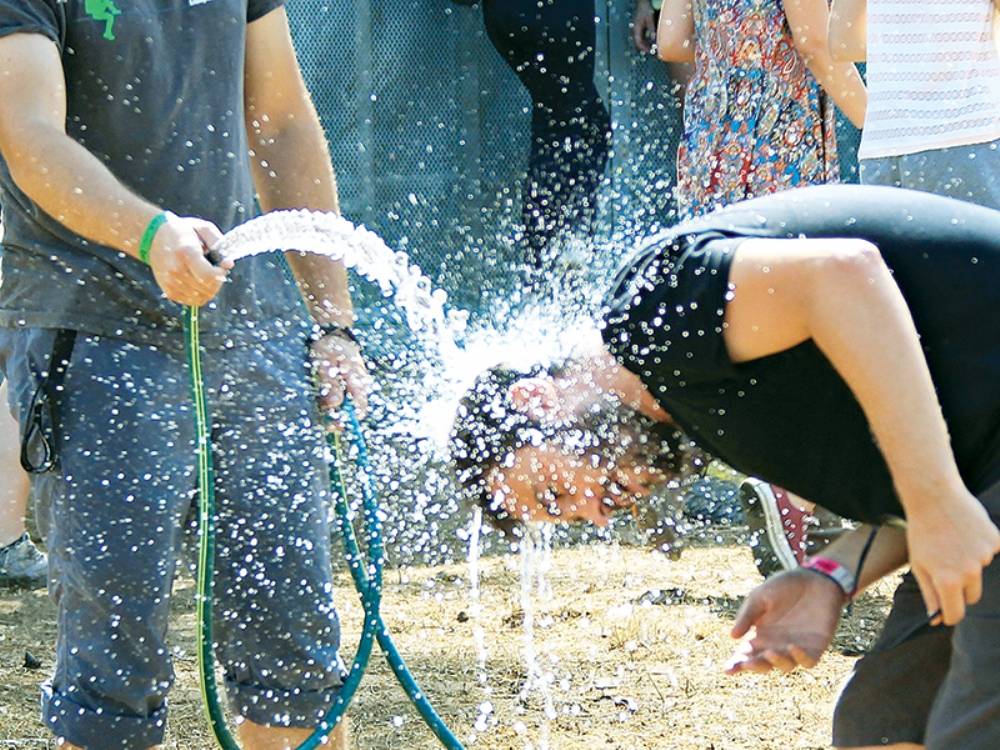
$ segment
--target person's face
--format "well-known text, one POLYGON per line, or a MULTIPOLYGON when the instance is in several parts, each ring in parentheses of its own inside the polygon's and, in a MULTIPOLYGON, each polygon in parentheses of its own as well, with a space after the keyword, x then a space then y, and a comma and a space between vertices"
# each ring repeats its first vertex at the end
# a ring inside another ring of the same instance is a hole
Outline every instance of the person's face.
POLYGON ((632 507, 666 479, 661 471, 627 462, 612 466, 604 465, 599 457, 591 455, 576 456, 548 444, 539 447, 527 446, 516 451, 511 466, 494 468, 488 475, 490 496, 501 501, 507 511, 522 522, 589 522, 602 527, 607 525, 612 514, 620 510, 632 507))

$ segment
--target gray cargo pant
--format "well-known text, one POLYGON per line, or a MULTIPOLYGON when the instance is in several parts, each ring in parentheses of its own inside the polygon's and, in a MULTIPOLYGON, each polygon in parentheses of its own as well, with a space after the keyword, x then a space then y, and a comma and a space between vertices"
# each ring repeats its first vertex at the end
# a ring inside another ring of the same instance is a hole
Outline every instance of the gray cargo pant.
MULTIPOLYGON (((78 334, 54 411, 55 468, 34 478, 39 525, 46 532, 50 559, 50 588, 59 609, 55 673, 42 689, 43 720, 52 732, 83 748, 143 749, 162 742, 173 673, 167 642, 168 606, 178 552, 196 493, 192 407, 186 366, 181 355, 118 340, 78 334)), ((224 672, 231 707, 257 724, 314 726, 335 698, 344 672, 338 653, 340 630, 332 593, 326 453, 308 371, 303 337, 236 350, 207 352, 203 361, 213 425, 218 513, 214 611, 216 654, 224 672)), ((0 357, 10 379, 11 399, 24 430, 29 426, 32 397, 49 364, 55 332, 46 330, 0 331, 0 357)))

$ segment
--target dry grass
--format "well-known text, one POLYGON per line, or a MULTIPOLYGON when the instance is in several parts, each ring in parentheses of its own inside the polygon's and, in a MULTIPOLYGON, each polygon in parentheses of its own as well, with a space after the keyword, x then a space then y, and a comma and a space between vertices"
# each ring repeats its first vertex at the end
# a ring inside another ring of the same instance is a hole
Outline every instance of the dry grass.
MULTIPOLYGON (((544 726, 541 698, 535 693, 522 702, 519 695, 525 676, 517 562, 500 556, 483 560, 483 621, 489 653, 486 684, 478 682, 469 609, 467 571, 462 565, 389 571, 384 594, 385 616, 400 649, 437 708, 465 743, 485 750, 538 747, 547 730, 550 748, 778 749, 827 747, 831 701, 859 651, 869 642, 888 603, 886 587, 862 600, 842 627, 833 650, 816 670, 787 677, 725 677, 720 668, 733 649, 726 632, 740 598, 759 580, 747 550, 736 546, 689 548, 678 562, 645 551, 611 545, 593 545, 557 551, 550 574, 551 594, 535 604, 536 647, 543 667, 553 674, 552 697, 558 715, 544 726), (479 705, 491 702, 496 724, 471 741, 479 705)), ((0 598, 0 748, 43 748, 49 745, 37 715, 37 683, 51 668, 55 612, 43 593, 4 593, 0 598), (26 650, 40 659, 40 669, 24 668, 26 650)), ((383 661, 375 659, 351 713, 356 748, 434 748, 435 741, 406 702, 383 661)), ((201 713, 192 648, 194 620, 191 582, 183 579, 175 597, 173 623, 178 679, 172 695, 168 748, 195 750, 212 748, 201 713)), ((356 595, 343 575, 338 589, 349 656, 361 617, 356 595)))

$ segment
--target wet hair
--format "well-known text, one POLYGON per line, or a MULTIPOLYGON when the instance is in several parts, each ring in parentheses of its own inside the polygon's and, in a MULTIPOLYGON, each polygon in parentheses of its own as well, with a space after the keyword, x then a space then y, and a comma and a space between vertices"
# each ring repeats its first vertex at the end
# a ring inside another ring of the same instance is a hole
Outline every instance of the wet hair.
POLYGON ((544 423, 516 408, 510 397, 511 386, 522 379, 542 376, 557 377, 565 371, 565 362, 549 366, 520 369, 499 365, 481 374, 459 403, 450 438, 451 461, 458 480, 471 501, 479 505, 493 525, 509 536, 516 536, 522 524, 489 490, 488 477, 492 470, 503 465, 523 446, 555 443, 564 450, 581 455, 597 455, 605 465, 612 465, 625 458, 660 470, 668 477, 680 476, 684 470, 687 439, 671 425, 656 422, 610 396, 594 405, 589 412, 572 421, 544 423))

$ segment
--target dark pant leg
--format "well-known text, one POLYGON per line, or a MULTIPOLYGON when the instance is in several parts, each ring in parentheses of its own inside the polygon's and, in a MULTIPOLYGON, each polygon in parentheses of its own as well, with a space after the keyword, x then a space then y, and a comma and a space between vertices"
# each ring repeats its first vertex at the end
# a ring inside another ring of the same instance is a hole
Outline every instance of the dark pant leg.
POLYGON ((334 604, 330 543, 330 497, 326 449, 308 369, 306 343, 302 340, 262 344, 250 350, 207 356, 205 366, 215 394, 208 403, 213 414, 217 505, 217 556, 215 590, 218 653, 234 710, 258 724, 303 727, 315 726, 332 704, 342 683, 343 669, 339 656, 340 628, 334 604))
MULTIPOLYGON (((166 636, 169 595, 181 526, 193 497, 193 447, 185 369, 179 358, 119 341, 78 336, 56 411, 58 465, 50 472, 33 478, 38 523, 47 534, 51 588, 58 610, 56 665, 52 679, 43 688, 43 721, 50 731, 81 747, 136 750, 161 743, 165 730, 166 698, 173 676, 166 636)), ((47 369, 53 336, 51 330, 18 331, 9 373, 24 424, 26 410, 39 376, 47 369)))
MULTIPOLYGON (((926 750, 994 750, 1000 747, 1000 556, 983 571, 983 598, 975 605, 968 608, 966 616, 954 629, 950 666, 931 712, 927 730, 926 750)), ((1000 483, 981 497, 995 524, 1000 524, 1000 483)))
MULTIPOLYGON (((925 745, 928 750, 984 750, 1000 747, 1000 662, 1000 558, 996 558, 984 571, 982 600, 969 609, 965 619, 954 628, 926 626, 926 610, 915 579, 908 572, 896 592, 891 612, 872 651, 859 661, 838 700, 834 718, 834 745, 845 748, 908 742, 925 745)), ((979 496, 995 523, 1000 522, 1000 484, 979 496)))
POLYGON ((567 232, 590 233, 596 209, 596 197, 604 172, 610 145, 611 121, 593 82, 596 33, 593 5, 578 0, 541 4, 528 0, 490 0, 484 4, 484 16, 489 37, 528 90, 533 102, 531 144, 528 173, 524 186, 522 213, 529 262, 537 268, 544 266, 552 241, 567 232))
POLYGON ((833 718, 833 746, 845 748, 904 743, 923 744, 928 715, 948 668, 951 652, 951 628, 926 626, 926 610, 915 578, 908 572, 895 592, 892 607, 880 634, 868 653, 858 661, 839 695, 833 718))

